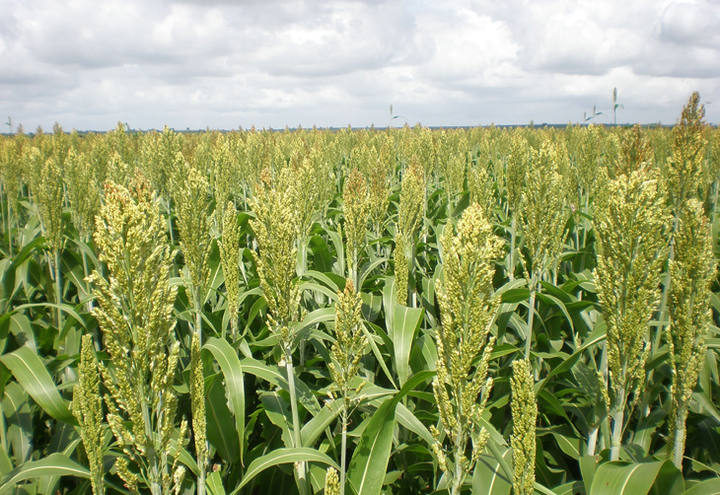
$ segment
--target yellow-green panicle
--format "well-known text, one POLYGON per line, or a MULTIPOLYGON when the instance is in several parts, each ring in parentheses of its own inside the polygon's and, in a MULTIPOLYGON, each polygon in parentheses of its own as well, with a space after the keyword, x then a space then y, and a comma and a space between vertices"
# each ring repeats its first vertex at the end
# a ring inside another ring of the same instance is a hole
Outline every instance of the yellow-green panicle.
POLYGON ((124 456, 118 458, 115 465, 119 475, 131 489, 141 480, 146 480, 152 493, 169 493, 178 469, 178 459, 187 428, 186 421, 177 419, 177 394, 173 386, 178 364, 179 344, 175 339, 173 309, 177 289, 169 284, 173 255, 169 246, 157 203, 146 181, 138 177, 131 192, 123 187, 110 183, 105 188, 106 201, 97 217, 94 238, 99 251, 99 258, 107 267, 107 277, 96 271, 90 277, 97 303, 93 311, 102 332, 105 349, 110 358, 106 365, 100 364, 102 380, 106 389, 107 421, 124 456))
POLYGON ((286 169, 280 172, 280 180, 274 182, 267 171, 263 174, 263 178, 257 186, 254 194, 250 201, 250 205, 256 217, 250 221, 259 249, 254 255, 261 288, 269 309, 268 324, 271 330, 279 335, 284 352, 290 352, 294 338, 290 325, 298 319, 301 292, 296 277, 296 262, 297 250, 296 245, 297 231, 295 227, 295 213, 289 191, 284 186, 289 178, 281 179, 290 172, 286 169))
POLYGON ((534 495, 535 472, 536 436, 537 406, 534 389, 534 380, 531 366, 528 360, 517 360, 512 363, 513 373, 511 380, 512 399, 511 404, 513 431, 511 438, 511 444, 513 455, 513 489, 515 495, 534 495))
POLYGON ((331 360, 329 367, 333 381, 346 405, 350 398, 351 389, 350 382, 357 373, 360 361, 364 353, 366 341, 362 328, 361 297, 356 291, 352 282, 348 279, 344 290, 339 293, 336 305, 336 312, 334 334, 335 340, 331 349, 331 360))
POLYGON ((712 320, 710 307, 711 283, 715 278, 716 270, 709 223, 703 212, 702 204, 698 200, 690 199, 682 206, 679 212, 677 228, 674 238, 675 246, 674 257, 670 262, 671 285, 669 296, 669 306, 670 324, 666 329, 666 336, 670 350, 670 363, 673 369, 671 390, 670 435, 674 448, 674 462, 681 469, 685 440, 685 422, 692 393, 695 387, 700 369, 704 362, 705 349, 704 340, 709 331, 712 320))
POLYGON ((80 357, 78 384, 73 389, 72 411, 80 426, 80 434, 87 457, 90 469, 92 490, 94 495, 104 495, 104 480, 103 457, 104 435, 105 427, 103 423, 102 398, 99 386, 100 379, 98 365, 91 335, 83 335, 80 357))
POLYGON ((451 493, 458 493, 466 476, 472 469, 484 447, 488 434, 481 425, 480 417, 492 387, 492 378, 488 377, 488 366, 495 339, 490 332, 500 301, 495 295, 492 282, 495 271, 494 262, 502 253, 504 242, 493 233, 492 226, 476 203, 466 209, 458 223, 457 234, 453 234, 453 228, 448 225, 442 239, 443 255, 443 278, 438 283, 438 295, 442 324, 437 329, 436 343, 438 352, 437 375, 433 383, 435 399, 438 406, 440 425, 443 435, 435 427, 431 429, 436 439, 433 449, 441 468, 448 478, 451 493))

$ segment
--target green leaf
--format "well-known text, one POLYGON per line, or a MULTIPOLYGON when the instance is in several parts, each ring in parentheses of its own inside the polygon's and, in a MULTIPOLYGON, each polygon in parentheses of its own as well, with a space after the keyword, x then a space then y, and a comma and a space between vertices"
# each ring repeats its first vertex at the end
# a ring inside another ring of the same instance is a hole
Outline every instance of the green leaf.
POLYGON ((581 443, 582 443, 581 439, 573 437, 569 437, 560 433, 556 432, 552 432, 552 435, 555 439, 562 452, 573 459, 579 459, 580 455, 581 443))
POLYGON ((226 493, 224 487, 222 483, 222 479, 218 471, 212 471, 208 476, 206 480, 206 487, 208 495, 225 495, 226 493))
MULTIPOLYGON (((499 460, 492 455, 482 454, 479 458, 472 477, 472 495, 508 495, 512 487, 512 480, 507 477, 499 460)), ((499 453, 501 457, 506 463, 512 461, 511 449, 506 448, 499 453)))
POLYGON ((398 422, 404 427, 417 435, 425 442, 431 446, 434 440, 431 433, 419 419, 403 404, 399 402, 396 411, 398 422))
POLYGON ((606 334, 603 330, 602 332, 594 332, 586 342, 562 362, 557 366, 553 367, 549 373, 542 379, 535 384, 535 390, 538 395, 550 378, 560 373, 570 370, 584 352, 588 348, 606 339, 606 334))
POLYGON ((47 302, 42 303, 29 303, 20 305, 13 308, 13 312, 18 312, 28 308, 41 307, 52 309, 59 309, 66 313, 78 322, 83 328, 87 328, 85 322, 70 304, 59 304, 47 302))
POLYGON ((236 428, 228 427, 228 425, 233 423, 234 419, 232 412, 228 408, 228 401, 226 392, 220 379, 212 380, 205 388, 206 398, 206 406, 207 436, 208 440, 217 450, 219 455, 225 460, 229 462, 234 463, 238 461, 240 456, 240 445, 242 445, 236 428))
POLYGON ((386 400, 375 412, 363 432, 358 445, 354 452, 347 471, 347 478, 357 495, 378 495, 381 491, 391 453, 393 434, 396 422, 396 407, 400 400, 412 390, 420 384, 434 376, 434 372, 422 371, 412 376, 395 396, 386 400))
POLYGON ((235 428, 239 442, 239 451, 241 462, 243 461, 245 432, 245 395, 243 373, 243 369, 237 354, 226 340, 213 337, 207 340, 203 348, 211 353, 219 365, 223 375, 225 383, 225 392, 229 408, 235 419, 235 428))
POLYGON ((267 454, 257 458, 250 463, 241 483, 233 491, 230 495, 234 495, 237 493, 256 476, 268 468, 282 464, 301 462, 315 462, 320 463, 339 469, 336 463, 328 456, 314 449, 304 447, 299 448, 279 448, 267 454))
POLYGON ((388 380, 395 388, 396 384, 391 373, 386 364, 382 354, 375 341, 373 333, 368 329, 368 325, 376 331, 375 334, 382 333, 382 329, 371 323, 367 322, 361 326, 367 342, 369 343, 372 352, 388 380))
POLYGON ((589 495, 646 495, 651 489, 664 465, 670 461, 656 461, 647 463, 608 462, 599 466, 595 473, 589 495))
POLYGON ((586 493, 590 493, 591 488, 594 476, 598 466, 597 461, 594 455, 585 455, 578 459, 580 471, 584 487, 586 493))
MULTIPOLYGON (((2 404, 4 418, 8 423, 6 435, 6 441, 8 441, 14 455, 15 463, 19 464, 28 460, 32 452, 33 426, 33 415, 30 409, 30 401, 28 395, 17 382, 11 382, 5 388, 5 393, 2 404)), ((11 467, 6 472, 13 468, 11 467)))
POLYGON ((301 432, 302 446, 311 446, 322 433, 334 420, 342 410, 343 401, 339 399, 335 399, 323 407, 320 412, 316 414, 313 418, 302 426, 301 432))
POLYGON ((413 341, 422 321, 424 310, 421 308, 412 308, 399 304, 391 305, 393 313, 389 330, 389 335, 393 343, 395 364, 401 387, 405 383, 410 373, 409 359, 412 348, 413 341))
POLYGON ((720 478, 711 478, 692 485, 689 489, 683 492, 683 495, 720 495, 720 478))
POLYGON ((393 431, 395 426, 395 410, 398 402, 389 397, 376 411, 365 429, 348 467, 348 479, 357 495, 380 494, 391 452, 393 431))
POLYGON ((22 481, 48 476, 73 476, 83 478, 89 478, 91 474, 89 470, 73 461, 65 455, 58 453, 53 453, 40 460, 36 461, 27 462, 10 472, 4 479, 2 485, 0 485, 0 491, 10 486, 22 481))
POLYGON ((29 347, 24 346, 11 353, 0 356, 0 360, 13 374, 23 388, 47 414, 56 419, 71 424, 76 424, 75 419, 72 415, 65 400, 60 395, 55 384, 39 356, 29 347))
POLYGON ((570 331, 573 333, 575 332, 573 321, 565 305, 561 300, 556 297, 542 292, 538 292, 537 296, 539 300, 552 305, 556 306, 563 314, 570 327, 570 331))
MULTIPOLYGON (((251 374, 287 391, 289 388, 285 369, 274 365, 269 365, 261 361, 250 358, 246 358, 240 361, 243 372, 251 374)), ((321 409, 319 402, 306 383, 295 376, 295 384, 298 401, 313 415, 317 414, 321 409)))

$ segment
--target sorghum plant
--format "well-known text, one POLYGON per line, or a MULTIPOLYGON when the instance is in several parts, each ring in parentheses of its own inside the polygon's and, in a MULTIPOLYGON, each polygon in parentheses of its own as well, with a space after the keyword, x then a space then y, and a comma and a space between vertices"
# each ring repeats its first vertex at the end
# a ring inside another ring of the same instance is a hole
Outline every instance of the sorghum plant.
POLYGON ((523 137, 518 134, 514 134, 512 139, 510 153, 507 159, 503 177, 504 181, 506 196, 506 204, 507 212, 511 219, 510 230, 511 239, 509 256, 507 270, 510 281, 515 278, 516 259, 517 223, 521 211, 523 192, 526 182, 525 178, 528 171, 530 161, 529 144, 523 137))
POLYGON ((426 186, 423 169, 419 162, 413 161, 406 169, 402 179, 396 234, 396 241, 394 257, 397 261, 400 256, 405 259, 395 263, 395 283, 398 288, 397 295, 397 301, 401 304, 408 304, 407 282, 414 257, 415 236, 422 224, 424 214, 426 186), (397 237, 401 238, 399 243, 397 237), (399 290, 404 287, 404 291, 399 290))
POLYGON ((711 324, 710 298, 711 294, 710 286, 716 275, 716 265, 713 253, 710 227, 700 202, 694 199, 689 199, 679 212, 677 228, 674 238, 675 256, 670 262, 671 286, 669 296, 669 308, 670 324, 666 329, 666 336, 670 350, 670 362, 673 372, 670 393, 670 421, 669 425, 673 461, 678 469, 682 469, 683 454, 685 449, 685 426, 690 398, 697 382, 699 371, 704 362, 705 351, 704 340, 711 324))
POLYGON ((355 290, 352 281, 347 280, 344 291, 339 293, 336 305, 336 314, 334 332, 335 341, 331 349, 331 361, 328 365, 333 382, 333 386, 336 391, 332 394, 342 400, 341 421, 341 436, 340 491, 341 495, 345 494, 345 487, 347 444, 347 431, 349 418, 356 389, 350 385, 352 378, 357 374, 364 349, 366 345, 366 341, 362 328, 362 315, 361 311, 362 301, 359 294, 355 290))
POLYGON ((207 446, 205 426, 205 401, 204 382, 202 374, 202 362, 199 355, 202 342, 202 308, 205 301, 209 276, 209 266, 208 261, 212 242, 210 230, 211 214, 209 207, 210 187, 205 175, 196 168, 185 163, 186 179, 174 193, 180 242, 185 261, 187 286, 190 290, 195 317, 195 321, 191 349, 191 372, 192 378, 190 390, 192 409, 193 436, 195 443, 199 473, 198 480, 198 495, 204 494, 205 472, 207 461, 207 446))
POLYGON ((107 391, 104 399, 107 409, 107 422, 123 454, 116 458, 115 469, 130 491, 137 491, 142 484, 154 495, 179 493, 186 468, 177 462, 186 436, 187 422, 177 418, 177 394, 174 384, 178 366, 179 344, 174 335, 173 306, 177 289, 169 284, 173 257, 156 201, 145 179, 137 178, 131 192, 123 187, 110 183, 105 188, 106 201, 97 217, 94 238, 100 254, 100 259, 107 267, 107 277, 96 271, 90 276, 97 304, 92 312, 98 321, 109 360, 100 364, 102 382, 107 391))
POLYGON ((447 197, 448 209, 449 214, 451 214, 460 195, 462 194, 465 180, 466 164, 466 156, 464 151, 456 152, 444 156, 439 161, 440 170, 443 179, 445 192, 447 197))
POLYGON ((688 198, 704 198, 707 184, 704 172, 705 150, 707 142, 705 138, 706 125, 704 121, 705 112, 704 105, 699 104, 700 96, 695 91, 682 111, 680 122, 672 130, 672 152, 665 167, 664 173, 667 183, 668 194, 670 202, 675 210, 681 207, 688 198))
POLYGON ((667 255, 668 215, 664 204, 665 198, 657 179, 645 169, 640 169, 610 181, 596 198, 594 224, 597 240, 597 265, 595 273, 599 299, 607 326, 607 338, 606 343, 609 371, 608 389, 611 402, 612 431, 611 460, 618 460, 627 403, 642 389, 645 379, 645 363, 649 354, 648 325, 660 298, 659 287, 661 271, 667 255))
MULTIPOLYGON (((71 217, 82 242, 88 244, 93 231, 95 216, 99 210, 102 198, 101 189, 95 178, 95 173, 90 162, 84 154, 76 152, 73 147, 69 149, 65 163, 66 174, 65 174, 68 197, 71 209, 71 217)), ((80 249, 83 266, 83 274, 85 278, 89 275, 87 256, 85 249, 80 249)), ((91 300, 88 304, 88 309, 92 308, 91 300)), ((85 290, 89 295, 89 290, 86 286, 85 290)))
MULTIPOLYGON (((62 212, 63 210, 65 193, 63 179, 63 172, 56 157, 49 157, 42 165, 39 172, 39 176, 35 178, 31 186, 34 201, 36 202, 43 232, 46 239, 49 250, 47 258, 49 270, 55 286, 55 301, 57 305, 56 322, 58 332, 62 332, 63 324, 63 314, 59 306, 62 302, 62 286, 60 264, 60 254, 62 250, 64 237, 63 231, 64 227, 62 212)), ((33 148, 32 153, 38 160, 42 160, 39 150, 33 148)), ((77 353, 77 349, 67 349, 68 352, 73 351, 77 353)))
POLYGON ((478 205, 473 204, 464 211, 457 226, 457 234, 453 235, 453 228, 448 226, 442 240, 444 269, 442 281, 438 281, 438 299, 443 323, 438 327, 436 341, 438 356, 436 377, 432 385, 439 414, 439 426, 430 426, 435 440, 432 447, 440 468, 446 476, 448 489, 452 495, 459 494, 466 477, 472 471, 488 439, 488 433, 481 425, 480 418, 494 382, 488 375, 489 362, 495 339, 491 334, 491 327, 500 302, 493 290, 494 260, 501 255, 503 243, 493 232, 493 228, 478 205))
POLYGON ((368 187, 365 178, 357 169, 352 169, 347 177, 343 189, 343 199, 344 231, 346 242, 346 254, 348 269, 348 276, 356 286, 358 282, 358 270, 359 258, 364 248, 370 208, 368 187))
POLYGON ((100 380, 98 364, 91 335, 83 335, 80 356, 78 384, 73 389, 72 411, 78 422, 81 437, 90 468, 93 495, 104 495, 104 475, 103 462, 105 425, 103 421, 102 398, 100 391, 100 380))
POLYGON ((177 215, 177 223, 180 236, 180 244, 185 262, 187 285, 190 290, 194 309, 196 314, 195 329, 202 339, 201 324, 201 312, 206 292, 210 272, 208 261, 212 240, 210 232, 211 212, 209 207, 210 189, 208 181, 202 172, 186 164, 185 169, 186 181, 174 192, 174 197, 177 215))
MULTIPOLYGON (((285 186, 290 183, 291 171, 287 168, 280 171, 275 183, 266 169, 249 203, 256 217, 249 222, 255 234, 259 250, 254 255, 261 288, 268 306, 267 324, 271 332, 278 336, 282 357, 287 373, 293 424, 293 440, 295 447, 301 447, 301 434, 295 386, 295 379, 292 353, 295 343, 295 327, 299 320, 301 292, 296 275, 297 243, 296 214, 291 191, 285 186)), ((301 494, 305 494, 307 490, 305 463, 298 463, 297 467, 298 483, 301 494)))
POLYGON ((470 201, 479 204, 483 209, 484 215, 488 218, 492 218, 494 208, 496 204, 495 185, 494 179, 488 169, 488 164, 482 160, 469 167, 467 174, 468 187, 470 195, 470 201))
POLYGON ((337 472, 333 467, 329 467, 326 472, 325 480, 324 485, 324 495, 341 495, 341 487, 337 472))
POLYGON ((540 149, 532 152, 532 166, 526 173, 527 182, 521 196, 520 211, 519 217, 527 254, 526 268, 528 279, 529 299, 525 348, 525 359, 529 359, 533 332, 534 311, 536 294, 542 277, 552 270, 554 283, 559 258, 561 254, 566 233, 566 226, 568 217, 567 196, 564 180, 557 168, 558 163, 566 158, 564 147, 560 148, 552 142, 547 141, 542 144, 540 149))
POLYGON ((512 363, 513 373, 511 379, 512 398, 511 405, 513 428, 511 443, 513 458, 513 490, 516 495, 534 495, 535 470, 537 405, 534 388, 534 380, 530 363, 526 358, 522 360, 516 360, 512 363))
POLYGON ((222 222, 222 238, 218 241, 225 286, 232 339, 238 338, 238 317, 240 298, 240 230, 238 225, 237 210, 232 202, 229 200, 225 207, 222 222))

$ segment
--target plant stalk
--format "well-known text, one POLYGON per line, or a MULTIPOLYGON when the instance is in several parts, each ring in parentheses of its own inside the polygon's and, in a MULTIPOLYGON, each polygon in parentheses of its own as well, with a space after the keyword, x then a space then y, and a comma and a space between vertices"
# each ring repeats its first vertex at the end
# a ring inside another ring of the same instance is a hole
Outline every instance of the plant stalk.
POLYGON ((6 232, 8 237, 8 254, 11 259, 13 255, 11 228, 11 204, 9 195, 6 190, 7 215, 6 218, 7 228, 6 232))
POLYGON ((346 476, 347 434, 348 419, 347 408, 346 402, 343 407, 342 420, 341 445, 340 484, 340 495, 345 495, 346 476))
POLYGON ((622 443, 622 438, 624 421, 625 393, 624 390, 617 392, 617 400, 618 402, 612 415, 612 431, 610 455, 610 460, 615 461, 619 459, 620 448, 622 443))
POLYGON ((511 237, 510 254, 508 272, 510 282, 513 281, 515 277, 514 273, 515 269, 515 254, 516 232, 516 218, 514 214, 512 214, 511 221, 511 237))
POLYGON ((599 426, 594 426, 591 430, 588 436, 587 449, 587 455, 595 455, 599 430, 599 426))
POLYGON ((53 252, 53 265, 54 274, 55 300, 57 305, 56 312, 56 319, 58 331, 60 333, 62 332, 63 324, 62 312, 60 305, 62 302, 62 290, 60 268, 60 255, 59 250, 55 249, 53 252))
POLYGON ((525 345, 525 359, 529 361, 532 339, 532 332, 534 316, 534 311, 536 295, 536 285, 534 281, 534 275, 530 283, 530 291, 528 311, 527 322, 527 326, 528 330, 525 345))
MULTIPOLYGON (((198 340, 201 346, 202 344, 202 318, 198 292, 197 289, 193 289, 194 295, 193 299, 195 306, 195 331, 198 336, 198 340)), ((206 465, 208 459, 202 458, 198 458, 197 461, 199 473, 198 472, 197 495, 205 495, 206 465)), ((199 365, 202 369, 202 361, 199 361, 199 365)))
MULTIPOLYGON (((287 378, 290 397, 293 426, 293 435, 295 447, 299 449, 302 445, 298 410, 293 367, 292 357, 288 351, 285 354, 287 378)), ((305 462, 298 462, 296 469, 298 480, 298 487, 301 495, 307 495, 306 467, 305 462)))

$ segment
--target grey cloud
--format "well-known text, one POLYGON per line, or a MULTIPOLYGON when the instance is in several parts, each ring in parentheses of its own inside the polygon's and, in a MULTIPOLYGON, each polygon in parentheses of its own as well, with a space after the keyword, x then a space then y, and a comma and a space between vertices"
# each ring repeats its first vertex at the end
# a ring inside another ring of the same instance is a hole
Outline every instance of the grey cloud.
POLYGON ((720 5, 704 1, 697 2, 673 1, 664 10, 657 29, 659 40, 679 45, 694 45, 708 47, 717 47, 720 43, 720 5))
MULTIPOLYGON (((180 128, 305 125, 387 125, 389 104, 412 124, 419 122, 433 125, 578 121, 594 104, 608 108, 610 88, 618 85, 625 108, 622 119, 673 122, 691 90, 698 89, 707 101, 720 98, 717 49, 707 41, 718 35, 708 31, 708 3, 697 3, 695 11, 674 3, 665 8, 654 1, 560 2, 461 0, 449 6, 424 0, 401 2, 386 0, 329 2, 258 0, 235 2, 197 0, 145 2, 125 0, 63 4, 42 0, 27 3, 10 0, 10 15, 0 17, 0 102, 26 129, 59 121, 67 128, 112 128, 119 119, 139 128, 174 126, 180 128)), ((713 107, 709 107, 708 119, 716 118, 713 107)))

